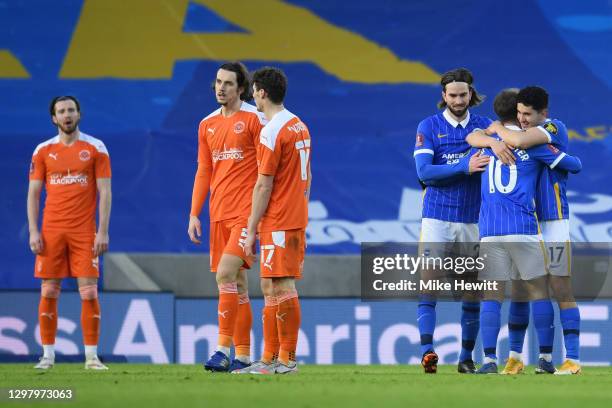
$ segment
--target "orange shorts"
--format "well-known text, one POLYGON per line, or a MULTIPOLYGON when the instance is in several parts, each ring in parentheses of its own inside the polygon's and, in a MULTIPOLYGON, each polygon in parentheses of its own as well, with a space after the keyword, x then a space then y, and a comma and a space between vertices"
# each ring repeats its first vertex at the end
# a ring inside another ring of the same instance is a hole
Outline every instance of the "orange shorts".
POLYGON ((306 241, 305 233, 304 229, 295 230, 267 232, 261 232, 259 235, 261 258, 260 263, 260 278, 278 278, 289 277, 301 280, 304 261, 306 241))
POLYGON ((93 255, 93 249, 95 237, 95 233, 91 232, 44 231, 42 231, 41 235, 43 243, 43 250, 36 256, 35 265, 35 277, 43 279, 58 279, 70 277, 99 277, 99 259, 93 255))
POLYGON ((247 234, 247 220, 240 218, 234 218, 215 222, 211 222, 210 229, 210 266, 211 272, 216 272, 218 265, 223 254, 229 254, 237 256, 243 260, 243 268, 250 269, 251 265, 251 261, 245 254, 243 243, 247 234))

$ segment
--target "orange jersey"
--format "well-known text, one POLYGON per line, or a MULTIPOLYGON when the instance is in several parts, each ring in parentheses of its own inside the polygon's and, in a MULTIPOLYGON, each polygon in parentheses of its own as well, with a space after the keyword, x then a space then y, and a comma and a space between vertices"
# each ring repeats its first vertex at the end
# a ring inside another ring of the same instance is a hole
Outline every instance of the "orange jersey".
POLYGON ((72 145, 68 146, 62 143, 59 135, 40 144, 36 148, 33 155, 30 170, 29 180, 40 180, 45 182, 46 198, 43 213, 42 230, 78 231, 83 232, 96 231, 96 215, 97 191, 96 178, 111 178, 111 170, 108 152, 103 142, 81 132, 77 139, 72 145))
POLYGON ((191 215, 199 216, 209 187, 200 184, 209 184, 210 192, 210 221, 215 222, 238 217, 248 218, 251 209, 252 193, 257 177, 256 149, 259 142, 259 134, 265 122, 263 114, 257 112, 255 107, 243 102, 240 110, 229 117, 224 117, 219 108, 200 122, 198 133, 198 168, 192 201, 191 215), (199 182, 199 178, 206 181, 199 182))
POLYGON ((310 179, 310 163, 311 141, 308 129, 298 117, 285 109, 274 116, 261 132, 258 154, 259 174, 274 176, 273 188, 268 206, 259 226, 259 232, 282 231, 297 229, 305 229, 308 221, 308 201, 307 192, 310 179))

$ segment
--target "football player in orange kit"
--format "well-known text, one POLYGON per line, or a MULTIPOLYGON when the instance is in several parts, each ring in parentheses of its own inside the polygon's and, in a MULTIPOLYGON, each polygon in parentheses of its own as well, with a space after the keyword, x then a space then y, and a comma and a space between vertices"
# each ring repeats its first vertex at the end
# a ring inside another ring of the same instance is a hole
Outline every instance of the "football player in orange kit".
POLYGON ((111 170, 108 152, 103 142, 79 131, 80 107, 78 100, 72 96, 61 96, 53 99, 50 106, 51 119, 58 129, 58 135, 38 145, 33 154, 30 170, 27 209, 31 251, 36 254, 35 267, 35 277, 42 279, 39 309, 39 322, 43 356, 34 368, 47 369, 53 367, 55 360, 54 346, 57 329, 57 300, 60 294, 61 280, 68 277, 77 278, 82 304, 81 322, 86 356, 85 369, 104 370, 109 369, 98 359, 97 352, 101 315, 97 288, 98 272, 98 256, 108 249, 109 237, 108 232, 111 204, 111 170), (42 229, 38 227, 40 195, 44 183, 46 192, 42 229), (99 197, 99 225, 96 233, 96 201, 99 197))
POLYGON ((206 370, 216 372, 231 371, 247 367, 250 363, 250 334, 252 322, 252 314, 248 293, 246 269, 250 269, 251 259, 244 251, 244 241, 246 234, 247 219, 250 212, 252 191, 257 179, 256 149, 259 142, 259 135, 265 120, 255 107, 246 103, 252 96, 247 68, 241 62, 230 62, 222 64, 217 72, 214 84, 215 95, 220 107, 200 122, 198 133, 198 166, 194 183, 188 233, 192 242, 199 244, 202 231, 199 215, 210 190, 210 268, 216 275, 219 292, 218 314, 219 330, 217 350, 204 365, 206 370), (229 356, 232 343, 235 349, 235 359, 230 363, 229 356))
POLYGON ((253 73, 254 98, 258 110, 264 113, 268 122, 261 132, 258 154, 258 178, 253 193, 253 201, 245 244, 247 255, 253 255, 256 234, 259 233, 261 256, 260 266, 261 283, 265 304, 263 312, 264 352, 261 360, 242 370, 238 373, 275 374, 297 374, 296 351, 301 315, 295 280, 301 278, 306 244, 305 232, 308 221, 308 205, 311 182, 310 158, 311 140, 307 127, 298 117, 286 109, 283 104, 287 86, 286 76, 280 69, 265 67, 253 73))

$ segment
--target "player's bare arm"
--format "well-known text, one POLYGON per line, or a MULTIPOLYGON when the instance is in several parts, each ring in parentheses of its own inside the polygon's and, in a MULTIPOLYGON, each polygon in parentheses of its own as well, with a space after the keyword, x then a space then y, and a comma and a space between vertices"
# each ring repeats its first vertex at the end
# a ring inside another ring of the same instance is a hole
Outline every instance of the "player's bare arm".
POLYGON ((111 182, 111 178, 98 178, 96 181, 99 197, 99 224, 94 243, 94 256, 99 256, 108 250, 109 240, 109 225, 111 206, 112 201, 111 182))
POLYGON ((29 243, 31 251, 35 254, 37 254, 41 252, 43 248, 43 244, 38 226, 38 221, 40 205, 40 196, 42 189, 43 182, 40 180, 31 180, 29 184, 27 200, 27 212, 29 228, 29 243))
POLYGON ((534 146, 542 144, 549 143, 547 135, 536 127, 530 128, 524 131, 512 130, 505 127, 499 121, 495 121, 487 128, 486 133, 491 134, 495 133, 499 135, 506 144, 522 149, 527 149, 534 146))
POLYGON ((247 232, 247 237, 245 243, 245 252, 247 256, 254 256, 255 252, 254 245, 257 231, 257 227, 268 206, 273 187, 274 176, 271 176, 259 174, 253 192, 253 196, 251 214, 248 221, 247 232))
POLYGON ((496 156, 501 160, 503 164, 510 165, 515 163, 515 158, 511 148, 505 142, 497 140, 489 136, 482 130, 478 129, 471 133, 466 138, 466 140, 471 146, 481 148, 490 148, 496 156))

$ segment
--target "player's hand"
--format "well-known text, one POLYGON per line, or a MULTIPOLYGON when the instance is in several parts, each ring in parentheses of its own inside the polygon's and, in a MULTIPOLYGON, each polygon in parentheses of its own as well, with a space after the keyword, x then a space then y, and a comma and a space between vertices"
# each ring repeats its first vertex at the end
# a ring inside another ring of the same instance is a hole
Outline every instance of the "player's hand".
POLYGON ((514 155, 512 151, 509 146, 502 141, 496 141, 491 144, 491 148, 496 157, 505 165, 514 165, 516 160, 514 155))
POLYGON ((43 247, 43 242, 39 231, 34 231, 30 233, 29 243, 31 251, 35 254, 39 254, 42 251, 43 247))
POLYGON ((188 234, 189 236, 191 241, 196 244, 201 244, 201 240, 199 239, 202 235, 201 223, 198 217, 192 216, 191 215, 189 219, 188 234))
POLYGON ((485 133, 490 136, 497 133, 500 126, 501 127, 502 126, 501 122, 497 121, 495 121, 491 123, 487 129, 485 129, 485 133))
POLYGON ((255 246, 256 234, 253 232, 248 232, 244 243, 244 247, 245 255, 253 259, 253 262, 255 259, 255 246))
POLYGON ((102 254, 108 250, 109 241, 109 237, 108 233, 104 234, 100 232, 98 232, 95 237, 93 250, 94 256, 95 257, 96 257, 102 254))
POLYGON ((470 157, 469 164, 469 174, 473 174, 477 172, 483 172, 490 161, 490 157, 483 155, 479 150, 479 152, 470 157))

